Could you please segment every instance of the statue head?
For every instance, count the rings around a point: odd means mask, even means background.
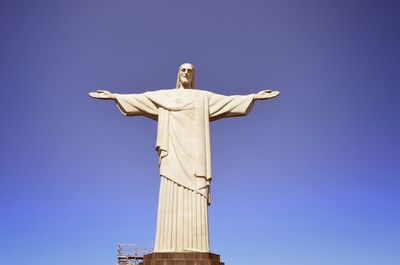
[[[195,87],[195,70],[193,65],[188,63],[184,63],[179,67],[176,85],[176,88],[190,89],[194,89]]]

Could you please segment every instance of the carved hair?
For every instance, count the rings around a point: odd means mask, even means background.
[[[193,65],[189,63],[185,63],[181,65],[180,66],[178,70],[176,85],[176,88],[179,88],[181,83],[180,81],[180,77],[179,77],[181,69],[184,66],[191,66],[192,70],[193,70],[192,75],[193,73],[192,83],[191,81],[190,87],[191,89],[195,89],[196,88],[195,83],[195,70]]]

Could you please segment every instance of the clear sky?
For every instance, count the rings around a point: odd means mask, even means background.
[[[211,250],[219,254],[227,265],[259,264],[282,265],[398,265],[400,261],[400,106],[400,22],[398,1],[314,0],[224,0],[202,1],[70,0],[66,1],[34,0],[1,0],[0,5],[0,135],[0,265],[63,265],[114,265],[116,243],[136,243],[143,247],[152,247],[154,241],[159,180],[155,150],[156,122],[142,117],[124,117],[112,102],[92,100],[87,92],[100,88],[122,93],[134,93],[174,87],[177,68],[181,63],[190,62],[196,66],[198,87],[222,94],[250,94],[266,88],[278,88],[282,95],[274,100],[257,102],[249,116],[216,121],[211,127],[213,172],[212,204],[209,209]]]

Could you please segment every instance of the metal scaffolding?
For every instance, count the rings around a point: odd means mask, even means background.
[[[152,252],[152,249],[144,249],[140,248],[135,244],[117,244],[116,254],[117,256],[118,265],[137,265],[142,263],[144,255],[148,254]]]

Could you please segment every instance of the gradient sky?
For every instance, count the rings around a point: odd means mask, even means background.
[[[121,93],[134,93],[174,87],[177,68],[181,63],[190,62],[196,66],[198,87],[222,94],[250,94],[268,88],[278,88],[282,95],[274,100],[257,102],[249,116],[216,121],[211,128],[213,173],[212,204],[209,209],[211,248],[228,265],[396,265],[400,264],[400,86],[400,6],[398,1],[314,0],[240,0],[187,1],[85,0],[54,1],[46,0],[1,0],[0,5],[0,125],[0,264],[37,265],[115,265],[115,243],[136,243],[145,248],[152,247],[154,242],[159,179],[155,152],[156,122],[142,117],[124,117],[112,102],[92,100],[86,95],[90,91],[101,88]]]

